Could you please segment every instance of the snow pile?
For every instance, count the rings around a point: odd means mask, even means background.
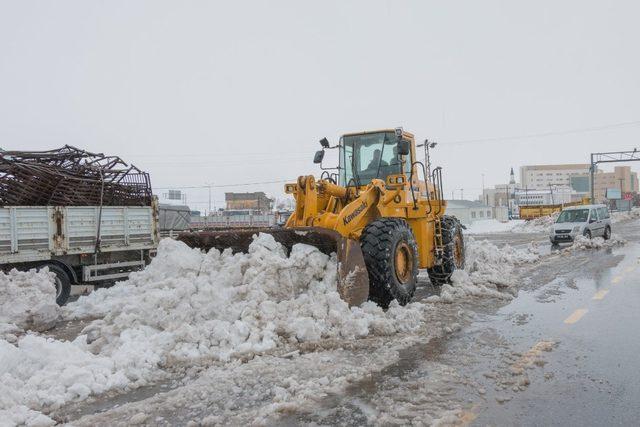
[[[53,421],[38,411],[58,408],[70,401],[86,399],[90,394],[98,394],[116,388],[123,389],[130,382],[123,372],[118,370],[114,361],[104,357],[93,355],[87,350],[82,337],[74,342],[59,341],[29,334],[20,338],[15,346],[0,339],[0,419],[9,420],[9,425],[17,424],[38,425],[54,425]]]
[[[417,329],[421,325],[427,306],[417,303],[402,307],[393,303],[386,312],[371,302],[350,309],[336,291],[337,261],[308,245],[295,245],[289,257],[271,235],[259,235],[252,243],[247,254],[234,254],[213,250],[206,254],[171,239],[161,241],[157,256],[144,271],[132,274],[128,280],[108,289],[101,289],[65,307],[64,314],[67,319],[103,316],[89,324],[78,338],[71,342],[30,335],[18,338],[15,345],[0,339],[0,417],[13,423],[48,422],[41,414],[69,402],[85,399],[89,395],[143,385],[162,376],[162,368],[175,363],[207,358],[225,361],[277,349],[326,338],[354,339],[371,335],[384,335]]]
[[[262,353],[285,345],[330,338],[354,339],[372,334],[388,334],[416,329],[422,319],[422,304],[413,304],[403,307],[393,304],[386,312],[371,302],[350,309],[336,291],[337,261],[309,245],[295,245],[288,258],[280,244],[267,234],[261,234],[251,243],[248,254],[212,251],[207,254],[170,239],[161,241],[157,256],[146,270],[131,275],[129,280],[111,288],[98,290],[66,307],[66,317],[79,318],[99,315],[105,318],[92,322],[84,331],[91,352],[113,358],[133,378],[144,378],[159,367],[175,362],[205,357],[225,361],[248,354]]]
[[[640,208],[634,207],[631,211],[617,212],[611,212],[611,222],[616,223],[626,221],[640,219]]]
[[[14,269],[7,273],[0,272],[0,336],[14,340],[10,336],[23,329],[42,331],[52,328],[56,324],[60,313],[59,308],[55,301],[56,295],[54,280],[56,276],[45,268],[38,271],[34,269],[26,272],[21,272]]]
[[[523,264],[536,262],[540,258],[539,247],[533,242],[525,249],[517,249],[507,245],[500,248],[486,240],[478,241],[470,237],[465,239],[466,251],[465,269],[455,271],[451,277],[452,285],[443,285],[440,295],[429,297],[426,301],[451,303],[458,299],[470,296],[486,296],[504,299],[511,299],[515,293],[516,280],[513,272],[515,267]]]
[[[548,232],[550,228],[555,222],[560,213],[556,213],[549,216],[545,216],[526,221],[513,227],[511,231],[515,233],[537,233]]]
[[[574,241],[572,245],[563,250],[567,251],[597,249],[608,248],[625,245],[627,241],[614,234],[613,234],[609,240],[605,240],[601,237],[590,238],[580,235],[575,237]]]
[[[489,219],[485,220],[481,220],[475,221],[465,230],[465,234],[486,234],[502,232],[507,232],[512,231],[513,228],[517,226],[521,225],[525,222],[521,220],[514,220],[503,222],[501,222],[495,219]]]

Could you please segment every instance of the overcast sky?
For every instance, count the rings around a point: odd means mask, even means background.
[[[588,162],[589,152],[640,148],[640,1],[319,1],[52,1],[0,0],[0,148],[37,150],[69,145],[120,156],[150,172],[156,188],[293,180],[299,175],[320,172],[311,162],[321,136],[336,141],[343,132],[402,126],[421,140],[427,138],[441,142],[433,153],[434,163],[444,167],[445,192],[463,188],[465,199],[480,194],[484,173],[486,186],[507,182],[509,167],[536,163]],[[226,190],[262,190],[282,198],[282,183],[214,189],[214,199],[219,206]],[[187,199],[193,208],[207,208],[207,191],[190,190]],[[485,140],[547,133],[552,135],[527,138]]]

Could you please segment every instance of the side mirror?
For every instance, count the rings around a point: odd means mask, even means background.
[[[397,145],[397,151],[399,155],[407,155],[410,153],[410,149],[409,142],[405,140],[401,139],[399,139]]]
[[[314,164],[319,164],[322,162],[325,153],[324,150],[320,150],[315,153],[313,161]]]
[[[589,223],[593,223],[596,222],[596,219],[592,218],[589,220]]]

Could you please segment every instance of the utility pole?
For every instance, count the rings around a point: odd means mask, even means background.
[[[552,205],[555,204],[554,200],[553,189],[552,185],[553,184],[549,183],[549,186],[551,198],[551,203]]]
[[[213,185],[213,182],[209,183],[206,183],[206,185],[208,189],[208,215],[211,215],[212,209],[212,194],[211,190]]]

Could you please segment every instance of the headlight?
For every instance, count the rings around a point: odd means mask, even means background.
[[[573,229],[573,233],[577,233],[579,232],[581,227],[579,226],[575,226]]]

